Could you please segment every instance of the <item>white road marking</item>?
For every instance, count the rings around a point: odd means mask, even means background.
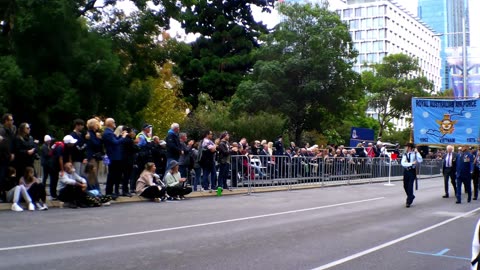
[[[335,261],[329,263],[313,269],[311,270],[324,270],[344,263],[358,258],[363,256],[377,251],[387,247],[391,246],[400,242],[416,236],[434,229],[454,221],[468,216],[480,210],[480,207],[473,210],[462,214],[444,221],[423,229],[385,243],[377,246],[357,253]]]
[[[271,217],[292,214],[323,209],[341,206],[356,204],[374,201],[383,199],[386,197],[378,197],[374,198],[349,202],[335,204],[309,208],[288,211],[269,214],[246,217],[205,223],[197,224],[175,227],[152,230],[137,232],[96,237],[61,241],[27,245],[16,246],[6,247],[0,248],[0,251],[6,251],[33,248],[49,246],[53,246],[76,243],[109,239],[133,236],[147,234],[165,232],[186,229],[208,226],[213,225],[229,223],[250,220]]]

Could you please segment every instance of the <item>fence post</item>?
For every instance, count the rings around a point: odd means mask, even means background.
[[[393,182],[392,184],[391,181],[391,175],[392,163],[392,159],[390,159],[389,166],[388,181],[389,182],[383,185],[388,186],[394,186]]]

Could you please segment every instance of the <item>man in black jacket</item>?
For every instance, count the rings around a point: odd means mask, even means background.
[[[170,170],[170,164],[172,160],[174,160],[178,162],[180,157],[183,153],[182,147],[180,142],[179,135],[180,128],[178,123],[173,123],[170,130],[168,131],[167,136],[165,140],[167,145],[167,163],[165,174]]]
[[[454,189],[454,194],[456,194],[457,193],[456,188],[456,160],[457,154],[453,152],[453,146],[448,144],[446,153],[443,157],[443,161],[442,172],[444,176],[444,184],[445,194],[442,198],[449,198],[449,191],[448,180],[450,177],[450,181]]]

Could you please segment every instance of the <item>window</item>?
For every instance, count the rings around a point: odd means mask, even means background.
[[[384,42],[382,41],[375,41],[374,44],[374,50],[377,51],[384,51]]]
[[[372,17],[370,16],[374,16],[374,7],[368,7],[367,10],[367,16]]]
[[[367,54],[368,63],[369,62],[371,63],[376,62],[376,55],[374,53],[371,53]]]
[[[356,17],[360,17],[364,16],[364,8],[359,7],[361,8],[356,8],[355,11],[355,15]]]
[[[380,39],[384,39],[386,36],[386,31],[385,29],[382,29],[378,30],[378,38]]]
[[[368,29],[372,28],[372,23],[373,19],[366,19],[366,28]]]
[[[351,13],[352,9],[345,9],[343,12],[343,17],[345,18],[349,18],[351,17]]]
[[[367,39],[375,39],[377,38],[376,36],[376,32],[378,31],[374,30],[368,30],[367,33]]]
[[[374,19],[373,23],[373,27],[377,28],[381,28],[385,26],[385,18],[383,17],[379,17],[381,18],[374,18],[373,21]]]
[[[367,21],[366,23],[367,19],[362,19],[361,22],[360,27],[361,29],[365,29],[366,27]]]
[[[357,40],[361,40],[365,39],[364,35],[364,31],[356,31],[355,34],[355,39]]]
[[[350,29],[357,29],[358,27],[358,20],[351,20],[350,23]]]

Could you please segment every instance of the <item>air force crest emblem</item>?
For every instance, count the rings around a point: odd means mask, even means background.
[[[441,120],[434,120],[440,125],[439,129],[440,131],[443,135],[448,134],[452,134],[454,130],[454,125],[459,121],[457,120],[451,120],[451,118],[450,114],[444,114],[443,119]]]

